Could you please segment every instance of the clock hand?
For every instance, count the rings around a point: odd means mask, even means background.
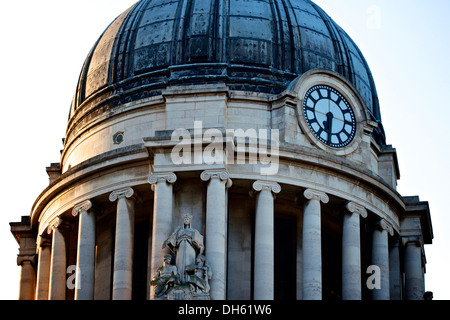
[[[327,114],[327,118],[325,126],[325,131],[327,132],[328,136],[328,143],[331,143],[332,129],[333,120],[334,116],[333,113],[329,112]]]

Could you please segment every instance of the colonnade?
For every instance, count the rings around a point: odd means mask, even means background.
[[[223,170],[205,170],[200,177],[207,184],[205,234],[205,255],[213,271],[213,276],[210,282],[210,291],[211,299],[220,300],[226,299],[227,270],[227,190],[232,184],[228,172]],[[281,192],[281,187],[278,183],[266,181],[255,181],[252,186],[255,197],[254,271],[253,291],[255,300],[274,300],[274,202],[276,195]],[[321,223],[322,205],[327,204],[330,200],[327,194],[319,190],[307,189],[304,192],[302,243],[302,300],[322,300],[322,264]],[[132,298],[132,281],[135,203],[140,198],[131,187],[113,191],[108,199],[117,205],[112,292],[112,300],[127,300]],[[65,300],[66,291],[66,248],[64,235],[65,229],[72,227],[58,217],[48,228],[48,233],[52,235],[51,243],[40,236],[38,242],[38,264],[35,299]],[[346,205],[343,213],[342,240],[342,300],[360,300],[362,296],[362,286],[360,220],[366,218],[368,214],[365,208],[359,204],[349,201]],[[89,199],[73,207],[72,214],[79,219],[76,269],[75,300],[90,300],[94,299],[96,224],[95,218],[97,210]],[[161,249],[161,244],[169,237],[173,230],[173,185],[177,180],[177,176],[172,173],[154,173],[148,179],[154,193],[154,198],[151,260],[151,275],[155,273],[168,249]],[[400,269],[399,261],[388,261],[395,257],[389,247],[389,235],[393,236],[393,228],[386,220],[380,219],[373,231],[372,244],[372,264],[379,267],[381,287],[373,290],[373,299],[389,300],[393,265]],[[422,299],[424,289],[423,284],[422,255],[420,237],[401,238],[404,249],[405,295],[407,299]],[[150,292],[150,298],[154,298],[154,293]],[[394,281],[401,281],[400,277]]]

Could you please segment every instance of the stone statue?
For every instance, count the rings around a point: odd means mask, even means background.
[[[159,298],[164,297],[169,300],[209,300],[210,287],[209,281],[212,277],[212,271],[203,253],[204,249],[203,236],[195,229],[191,227],[192,217],[189,213],[183,216],[183,227],[178,227],[166,241],[162,244],[162,249],[167,247],[172,251],[175,256],[175,265],[171,265],[172,255],[165,255],[163,266],[159,268],[150,284],[156,287],[155,292],[155,296]]]
[[[169,247],[176,256],[176,264],[180,276],[181,284],[187,283],[186,266],[195,264],[197,255],[202,254],[204,249],[203,236],[195,229],[191,228],[192,216],[188,214],[183,215],[184,228],[178,227],[170,237],[163,244],[162,248]]]
[[[210,289],[209,282],[212,276],[211,267],[207,264],[205,256],[203,254],[199,254],[196,261],[196,264],[192,265],[186,266],[186,271],[188,275],[188,282],[191,286],[192,291],[196,292],[200,294],[209,293]]]
[[[158,269],[154,277],[151,281],[150,285],[156,286],[155,293],[156,297],[160,297],[167,293],[170,288],[181,284],[179,278],[178,270],[176,266],[171,265],[172,255],[165,255],[163,258],[163,266]]]

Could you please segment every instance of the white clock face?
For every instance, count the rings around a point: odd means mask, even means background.
[[[331,87],[324,85],[316,85],[309,89],[305,96],[303,104],[303,111],[307,123],[314,135],[323,143],[332,148],[342,148],[350,144],[355,137],[356,129],[356,125],[355,116],[351,107],[347,101],[338,91]]]

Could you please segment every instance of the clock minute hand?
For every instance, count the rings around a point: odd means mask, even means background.
[[[328,136],[328,143],[331,143],[332,131],[332,125],[334,116],[332,112],[328,112],[326,116],[327,116],[327,120],[325,122],[325,131],[327,132]]]

